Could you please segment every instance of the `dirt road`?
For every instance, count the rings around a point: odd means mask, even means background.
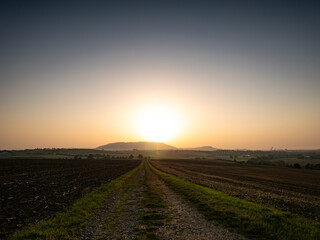
[[[210,221],[208,221],[188,202],[174,192],[164,183],[160,177],[153,172],[146,162],[139,169],[120,190],[109,197],[102,208],[100,208],[75,236],[77,239],[244,239],[241,235],[232,232]]]

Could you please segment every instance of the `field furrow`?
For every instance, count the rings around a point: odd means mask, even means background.
[[[138,160],[101,160],[97,159],[93,160],[55,159],[13,159],[3,160],[0,160],[0,187],[1,191],[0,202],[0,239],[4,239],[11,235],[13,232],[23,228],[27,225],[44,219],[48,219],[58,212],[63,210],[75,201],[96,188],[116,178],[137,166],[141,162]]]
[[[63,211],[59,212],[51,219],[30,225],[21,231],[15,233],[11,239],[77,239],[81,240],[114,239],[142,240],[149,239],[227,239],[318,239],[320,232],[318,222],[294,215],[289,212],[283,212],[262,204],[255,203],[228,195],[222,192],[192,182],[161,171],[155,167],[159,167],[158,161],[143,160],[136,168],[90,192]],[[198,177],[207,175],[199,171],[199,175],[195,171],[193,176]],[[192,171],[186,170],[181,172],[185,174]]]
[[[306,170],[275,167],[257,166],[250,166],[228,161],[210,160],[159,160],[151,162],[160,170],[169,173],[187,180],[228,194],[228,195],[237,197],[258,203],[262,203],[280,210],[288,211],[313,220],[320,221],[320,189],[318,184],[320,181],[320,176],[317,171]]]

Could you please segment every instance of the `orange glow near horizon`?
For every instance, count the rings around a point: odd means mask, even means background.
[[[3,103],[0,108],[0,149],[51,148],[94,148],[111,142],[150,141],[163,142],[181,148],[187,147],[208,146],[225,149],[268,149],[272,146],[278,149],[320,148],[320,130],[319,125],[320,113],[317,109],[320,98],[315,86],[304,88],[307,84],[298,83],[289,87],[285,84],[269,85],[269,79],[278,79],[279,84],[284,79],[293,79],[295,76],[284,76],[274,71],[251,72],[253,62],[247,72],[237,67],[236,63],[228,62],[231,72],[217,65],[214,57],[210,67],[192,62],[192,66],[184,59],[179,62],[180,66],[175,65],[168,60],[162,62],[149,56],[141,56],[141,60],[112,62],[113,66],[106,68],[107,62],[101,60],[101,65],[88,63],[76,67],[49,71],[41,75],[29,76],[31,82],[22,82],[12,95],[9,91],[0,95]],[[259,81],[251,81],[247,79],[259,79]],[[93,78],[93,82],[87,80]],[[273,92],[271,98],[269,92]]]
[[[320,1],[295,4],[284,3],[279,5],[273,1],[257,4],[236,1],[232,4],[216,1],[192,1],[185,3],[170,1],[148,1],[138,4],[126,4],[119,1],[100,1],[96,5],[85,1],[67,4],[57,2],[21,4],[17,1],[0,1],[2,27],[0,45],[0,150],[43,148],[93,148],[113,142],[125,142],[148,141],[162,142],[180,148],[208,146],[221,149],[320,149],[320,69],[320,49],[319,45],[320,31]]]

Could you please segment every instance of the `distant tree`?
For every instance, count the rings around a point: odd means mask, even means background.
[[[294,163],[293,167],[294,165],[294,168],[301,168],[300,164],[298,163]]]
[[[138,157],[141,161],[143,159],[143,155],[141,154],[139,154]]]
[[[312,169],[314,167],[309,163],[305,165],[305,168],[308,169]]]
[[[135,157],[131,154],[129,157],[129,159],[133,159]]]
[[[320,170],[320,164],[311,164],[309,163],[305,165],[306,170],[307,169],[311,169]]]
[[[87,157],[87,159],[91,159],[90,160],[94,159],[93,155],[91,154],[90,153]]]

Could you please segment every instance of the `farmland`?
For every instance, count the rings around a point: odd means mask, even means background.
[[[212,188],[225,193],[231,196],[242,198],[253,202],[260,203],[282,210],[289,211],[296,214],[320,222],[320,176],[317,170],[296,169],[281,167],[257,166],[252,166],[228,161],[212,160],[152,160],[153,166],[162,171],[198,184]]]
[[[7,159],[0,159],[0,178],[1,188],[0,207],[1,211],[0,226],[0,239],[4,238],[17,230],[22,228],[28,224],[52,217],[55,213],[64,209],[85,194],[105,183],[109,182],[114,179],[134,168],[139,164],[140,160],[123,160],[87,159]]]
[[[245,239],[319,239],[319,181],[318,170],[297,169],[285,167],[259,166],[223,160],[190,159],[186,160],[155,159],[151,160],[108,159],[95,157],[91,159],[1,159],[1,239],[120,239]]]
[[[263,204],[259,204],[235,197],[230,196],[222,192],[190,182],[159,170],[154,167],[156,162],[143,160],[139,166],[115,179],[88,193],[83,197],[77,200],[67,208],[46,221],[41,221],[35,224],[31,224],[13,235],[12,239],[137,239],[262,239],[319,239],[319,224],[315,221],[287,212],[277,210]]]
[[[320,150],[276,150],[270,151],[236,150],[221,150],[209,151],[185,150],[181,149],[173,150],[142,150],[134,149],[132,150],[110,151],[94,149],[87,149],[76,148],[72,149],[44,149],[6,150],[0,151],[0,158],[11,159],[23,159],[27,158],[40,159],[74,159],[76,156],[80,158],[87,158],[90,154],[96,158],[119,159],[123,159],[127,158],[131,155],[138,156],[139,154],[154,159],[214,159],[227,160],[253,164],[255,165],[284,166],[292,167],[296,163],[300,164],[301,167],[305,168],[307,164],[314,165],[320,164]]]

